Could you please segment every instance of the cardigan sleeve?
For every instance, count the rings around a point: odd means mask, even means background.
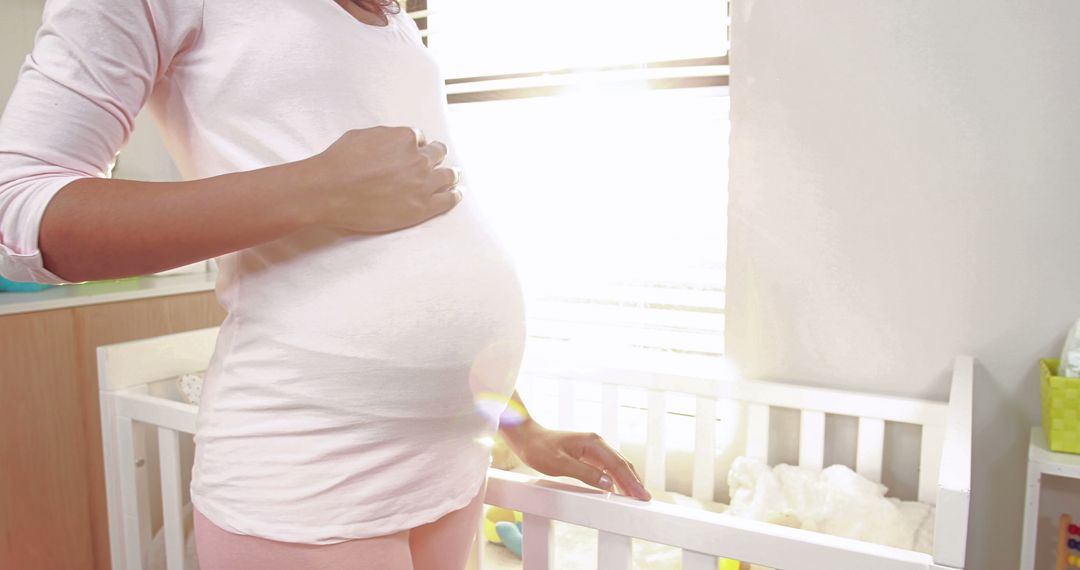
[[[0,274],[10,280],[46,283],[68,283],[45,268],[38,244],[40,222],[49,201],[62,188],[78,178],[109,176],[119,151],[129,140],[136,117],[160,79],[168,74],[173,62],[197,41],[202,22],[203,0],[47,0],[34,44],[20,68],[16,84],[0,119]]]

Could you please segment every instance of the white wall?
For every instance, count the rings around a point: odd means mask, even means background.
[[[41,24],[45,0],[1,0],[0,5],[0,110],[5,106],[16,82],[20,68],[32,48],[35,34]],[[168,155],[158,131],[147,111],[137,116],[134,131],[128,144],[123,150],[113,173],[113,177],[151,181],[167,181],[180,179],[179,173]]]
[[[0,109],[5,106],[17,79],[17,73],[32,45],[35,32],[40,25],[43,5],[43,0],[4,0],[0,5]]]
[[[18,78],[20,68],[33,47],[35,34],[41,25],[44,0],[0,0],[0,111],[5,107]],[[158,129],[151,119],[149,112],[141,112],[136,117],[135,126],[129,141],[122,150],[112,173],[114,178],[148,181],[176,181],[182,178],[166,149]],[[198,262],[159,273],[206,271],[206,262]]]
[[[733,0],[732,143],[727,350],[748,376],[798,379],[877,392],[944,398],[951,359],[957,353],[972,353],[977,360],[974,492],[968,568],[1017,568],[1028,428],[1039,421],[1036,358],[1056,355],[1066,329],[1080,314],[1080,69],[1080,3],[1067,0],[918,2],[835,0],[830,2]]]

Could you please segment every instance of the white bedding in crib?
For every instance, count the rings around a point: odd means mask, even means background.
[[[788,465],[772,467],[760,461],[739,456],[733,463],[729,473],[730,505],[714,502],[703,502],[676,492],[653,493],[654,499],[687,507],[706,510],[927,553],[932,549],[934,506],[886,497],[887,488],[859,475],[846,466],[836,465],[820,470]],[[592,570],[596,568],[597,552],[597,530],[555,521],[553,525],[555,552],[553,567],[562,570]],[[681,549],[633,538],[632,565],[634,569],[677,570],[681,568]],[[522,562],[503,546],[490,543],[485,545],[485,570],[518,570]]]
[[[929,504],[886,497],[887,487],[863,477],[844,465],[834,465],[821,470],[789,465],[770,466],[759,460],[740,457],[733,462],[728,479],[731,502],[728,514],[890,546],[928,553],[932,551],[934,507]]]

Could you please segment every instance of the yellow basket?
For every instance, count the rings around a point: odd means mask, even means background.
[[[1051,450],[1057,452],[1080,453],[1080,378],[1070,378],[1057,376],[1059,359],[1040,359],[1040,376],[1042,408],[1042,424]]]

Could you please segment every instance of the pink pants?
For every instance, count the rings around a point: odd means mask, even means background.
[[[476,497],[466,506],[430,523],[389,535],[353,540],[331,545],[316,545],[282,542],[228,532],[216,526],[198,511],[194,511],[194,526],[198,560],[202,570],[355,570],[367,569],[390,570],[461,570],[465,568],[481,515],[486,486],[486,480]]]

